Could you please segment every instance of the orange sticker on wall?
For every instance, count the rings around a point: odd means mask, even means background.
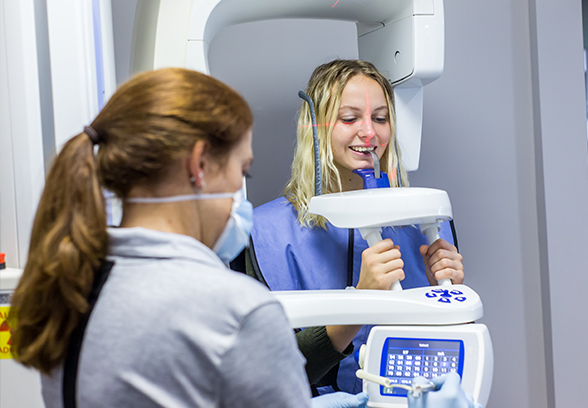
[[[0,307],[0,359],[12,359],[12,355],[10,351],[11,339],[11,335],[10,326],[7,320],[8,314],[11,307]]]

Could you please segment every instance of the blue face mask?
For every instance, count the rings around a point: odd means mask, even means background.
[[[212,249],[226,265],[240,254],[243,249],[248,246],[251,231],[253,223],[253,208],[251,203],[245,199],[243,191],[239,189],[233,197],[233,205],[231,210],[230,217],[223,231]]]
[[[234,193],[198,194],[193,194],[165,197],[138,197],[128,198],[125,202],[132,203],[163,203],[209,199],[233,198],[233,203],[229,219],[217,241],[213,247],[213,250],[226,265],[240,254],[243,249],[248,246],[251,231],[253,223],[253,209],[252,205],[248,200],[244,198],[244,193],[242,189]]]

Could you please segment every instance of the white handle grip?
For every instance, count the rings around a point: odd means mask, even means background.
[[[356,371],[356,377],[360,379],[366,380],[383,386],[389,388],[392,386],[391,381],[387,378],[378,375],[372,374],[367,372],[362,369],[360,369]]]

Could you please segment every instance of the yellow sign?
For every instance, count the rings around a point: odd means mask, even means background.
[[[10,307],[6,306],[7,307],[0,307],[0,359],[12,359],[12,355],[10,351],[11,337],[10,326],[7,320],[8,315]]]

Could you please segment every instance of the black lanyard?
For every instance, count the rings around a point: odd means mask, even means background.
[[[347,279],[347,287],[353,286],[353,274],[354,252],[354,228],[350,228],[348,236],[348,256]]]
[[[63,382],[63,402],[64,408],[76,408],[76,385],[79,359],[84,335],[89,319],[103,286],[106,281],[115,262],[105,261],[95,273],[92,289],[88,297],[88,302],[89,306],[87,311],[82,317],[78,325],[72,333],[64,363]]]

